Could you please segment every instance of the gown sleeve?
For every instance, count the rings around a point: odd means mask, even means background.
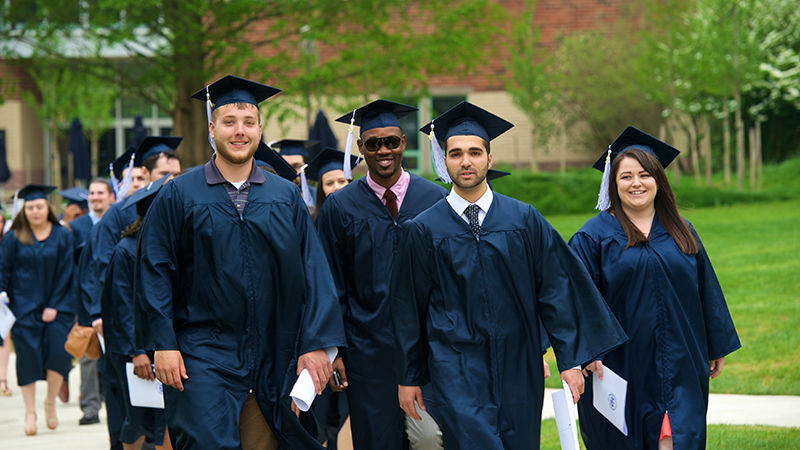
[[[346,305],[346,295],[344,265],[345,264],[344,253],[340,239],[344,231],[344,225],[342,219],[341,209],[336,199],[330,196],[323,204],[316,221],[316,225],[322,250],[327,258],[330,270],[335,286],[335,290],[338,301],[342,306]]]
[[[148,325],[148,330],[145,334],[152,340],[153,350],[179,350],[173,324],[173,287],[178,275],[178,264],[177,257],[180,238],[180,231],[183,227],[183,207],[174,183],[168,183],[156,196],[143,221],[137,243],[139,254],[137,265],[136,298],[144,314],[144,319]]]
[[[9,233],[0,240],[0,292],[4,291],[8,291],[11,273],[13,270],[14,255],[17,241],[13,233]]]
[[[307,297],[303,320],[299,353],[301,355],[310,351],[336,346],[343,348],[346,344],[342,314],[338,306],[336,289],[328,267],[328,262],[324,253],[310,217],[298,193],[295,197],[295,229],[302,235],[302,247]]]
[[[47,307],[53,308],[62,313],[75,313],[76,307],[73,275],[74,265],[73,253],[74,251],[74,244],[72,234],[65,229],[60,229],[58,240],[58,250],[56,260],[52,263],[56,265],[54,273],[55,279],[50,281],[52,284],[51,292],[48,298]],[[41,280],[46,283],[49,280]]]
[[[426,244],[424,233],[412,220],[402,225],[403,229],[401,243],[393,264],[393,272],[390,285],[390,299],[391,315],[398,358],[397,367],[399,378],[399,384],[407,386],[421,386],[431,380],[427,365],[428,353],[426,326],[429,297],[432,291],[432,280],[430,275],[433,269],[427,265],[432,259],[432,251]]]
[[[556,356],[559,372],[597,359],[612,349],[627,341],[627,336],[593,283],[584,266],[559,235],[535,209],[531,208],[528,224],[533,235],[534,249],[534,276],[537,295],[538,309]]]
[[[740,348],[741,344],[730,314],[721,288],[716,275],[706,251],[693,227],[692,232],[699,245],[699,250],[696,256],[698,273],[699,289],[703,309],[708,346],[708,354],[710,360],[718,359]]]
[[[569,247],[583,263],[591,278],[595,285],[600,288],[601,273],[600,260],[597,242],[588,234],[579,230],[569,239]]]

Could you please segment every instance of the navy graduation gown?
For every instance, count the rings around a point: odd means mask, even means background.
[[[100,299],[105,279],[106,271],[113,249],[121,238],[120,233],[138,218],[135,204],[127,204],[128,197],[120,202],[111,205],[102,218],[96,225],[92,227],[79,259],[79,324],[90,327],[93,320],[100,318],[101,312]]]
[[[578,405],[582,436],[588,448],[656,448],[665,411],[669,413],[675,449],[704,448],[706,437],[706,417],[709,383],[709,361],[723,357],[741,346],[719,284],[706,252],[693,229],[700,251],[695,255],[685,255],[655,216],[647,243],[626,249],[627,237],[618,220],[607,212],[601,212],[586,223],[570,240],[570,245],[585,264],[594,282],[630,338],[629,342],[607,354],[603,363],[629,382],[625,415],[629,433],[626,437],[592,407],[592,378],[587,379],[586,390]]]
[[[209,184],[204,170],[192,170],[164,186],[150,207],[139,235],[139,263],[135,297],[144,311],[155,350],[181,350],[188,376],[182,392],[165,387],[166,408],[170,432],[177,447],[239,448],[239,415],[250,388],[281,445],[287,448],[317,448],[321,447],[302,427],[290,408],[289,392],[295,381],[297,357],[312,350],[345,345],[344,331],[328,266],[299,190],[295,185],[263,170],[264,183],[253,182],[241,217],[222,184]]]
[[[69,228],[72,232],[75,246],[74,260],[77,262],[80,256],[80,252],[84,246],[85,242],[89,235],[89,233],[93,226],[93,222],[89,214],[87,214],[73,220],[73,221],[69,223]]]
[[[589,362],[625,341],[626,336],[592,283],[585,269],[560,236],[533,207],[495,192],[493,200],[477,236],[446,200],[442,200],[407,224],[392,282],[391,297],[392,318],[399,352],[400,385],[422,386],[426,408],[442,429],[444,448],[538,448],[544,387],[540,323],[544,326],[554,349],[560,371]]]
[[[395,221],[363,177],[332,194],[326,199],[317,218],[316,225],[331,268],[343,314],[348,345],[344,358],[349,384],[347,390],[354,445],[356,449],[401,448],[404,437],[404,416],[397,399],[397,380],[395,374],[395,351],[388,300],[393,256],[398,249],[401,233],[400,224],[413,218],[447,195],[446,189],[411,173],[410,183]]]
[[[9,307],[16,317],[12,331],[17,357],[17,372],[18,382],[21,386],[45,378],[47,369],[53,370],[66,377],[71,367],[71,356],[63,349],[66,338],[74,319],[75,308],[72,276],[74,263],[72,258],[74,247],[72,234],[61,225],[53,224],[51,233],[44,241],[37,241],[34,237],[31,245],[21,243],[12,230],[0,240],[0,291],[7,291],[9,298]],[[40,318],[46,306],[58,310],[56,320],[45,324]]]

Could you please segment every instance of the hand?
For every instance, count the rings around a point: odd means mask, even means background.
[[[543,364],[544,378],[546,379],[550,377],[551,375],[550,371],[549,366],[545,358],[543,356]]]
[[[332,365],[332,370],[338,373],[341,379],[341,385],[336,385],[334,379],[333,375],[329,378],[328,384],[332,391],[337,392],[341,392],[349,385],[347,379],[345,365],[342,359],[337,357],[334,361]]]
[[[581,370],[577,369],[568,369],[561,372],[561,379],[569,386],[572,393],[574,403],[577,403],[581,395],[584,391],[584,378]]]
[[[184,391],[182,380],[188,379],[183,359],[179,350],[162,350],[160,351],[155,351],[154,357],[156,378],[164,384],[172,387],[180,391]]]
[[[153,369],[151,365],[151,362],[147,354],[140,354],[133,357],[134,373],[138,377],[147,380],[153,380],[154,376]]]
[[[103,328],[103,322],[102,318],[98,319],[95,319],[92,323],[92,325],[91,325],[100,336],[104,337]]]
[[[410,417],[418,421],[422,420],[421,416],[417,413],[414,403],[416,402],[421,410],[426,410],[422,396],[421,389],[419,386],[408,386],[398,385],[398,398],[401,409]]]
[[[294,401],[292,400],[290,403],[292,412],[295,414],[297,418],[299,418],[300,412],[299,408],[298,407]]]
[[[725,356],[721,358],[717,359],[710,362],[710,377],[711,379],[715,378],[720,375],[720,374],[724,365]]]
[[[332,366],[325,350],[319,349],[301,355],[298,360],[297,375],[299,375],[304,369],[308,369],[310,375],[314,384],[316,393],[321,394],[327,381],[332,376]]]
[[[46,323],[48,323],[52,322],[56,319],[57,315],[57,311],[56,309],[47,307],[43,309],[42,316],[42,321]]]
[[[589,376],[589,371],[595,372],[598,375],[598,379],[601,380],[603,379],[603,366],[601,360],[595,360],[586,366],[582,371],[584,376],[585,377]]]

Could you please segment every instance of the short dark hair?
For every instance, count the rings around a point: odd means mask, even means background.
[[[153,171],[161,155],[163,155],[168,159],[177,159],[180,163],[180,157],[176,150],[166,150],[153,156],[149,157],[143,161],[143,165],[149,172]]]
[[[89,185],[90,188],[92,184],[104,184],[110,194],[113,193],[113,188],[111,184],[108,180],[104,178],[97,177],[90,180]]]

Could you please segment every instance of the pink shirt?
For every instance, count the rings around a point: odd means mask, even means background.
[[[396,183],[390,188],[395,194],[397,198],[397,206],[399,212],[410,182],[410,174],[406,171],[404,169],[402,174]],[[384,205],[387,203],[383,197],[386,189],[373,180],[368,172],[366,177],[367,183]]]

